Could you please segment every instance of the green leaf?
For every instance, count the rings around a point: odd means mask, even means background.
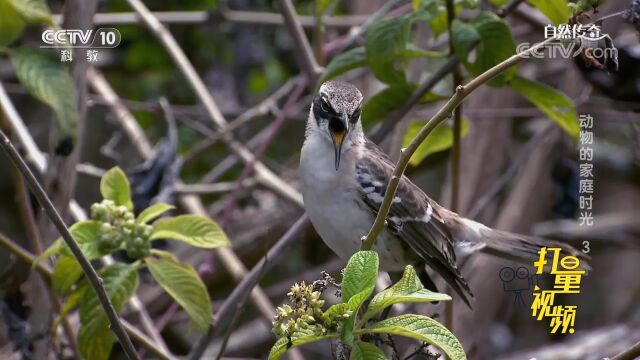
[[[0,46],[5,46],[10,44],[18,38],[19,38],[23,31],[25,24],[23,20],[11,3],[7,0],[0,0],[0,17]]]
[[[350,70],[367,65],[367,55],[364,47],[357,47],[334,57],[327,66],[324,73],[319,82],[321,83],[331,79]]]
[[[420,281],[413,267],[408,264],[405,268],[402,278],[395,284],[391,287],[375,295],[368,305],[367,310],[360,323],[364,323],[373,316],[387,307],[397,303],[410,302],[428,302],[452,300],[449,295],[433,292],[426,289]]]
[[[343,303],[347,303],[349,307],[353,312],[350,318],[344,321],[341,335],[341,339],[345,342],[350,344],[354,341],[353,330],[355,326],[355,319],[360,307],[371,294],[374,290],[378,272],[379,259],[376,251],[359,251],[350,258],[345,269],[342,284],[342,299]]]
[[[362,124],[365,129],[369,129],[374,125],[388,116],[390,112],[402,106],[412,94],[415,89],[415,85],[406,85],[402,86],[392,86],[385,89],[372,96],[365,104],[362,113]]]
[[[115,338],[109,327],[109,321],[98,299],[93,291],[86,291],[80,303],[80,315],[81,327],[78,334],[78,341],[80,352],[85,359],[98,360],[108,360]],[[134,295],[138,285],[138,279],[137,268],[128,265],[120,264],[114,264],[102,269],[99,273],[106,291],[110,299],[115,310],[119,313],[128,300]]]
[[[29,93],[53,109],[59,130],[63,137],[69,137],[75,141],[77,134],[78,113],[76,92],[70,75],[66,67],[58,61],[38,50],[22,48],[10,50],[10,57],[16,72],[16,76]]]
[[[193,246],[205,248],[215,248],[228,245],[229,241],[221,228],[213,221],[209,218],[197,215],[183,215],[171,218],[161,219],[154,223],[154,230],[150,238],[151,240],[162,239],[173,239],[185,242]]]
[[[9,0],[15,8],[22,16],[26,20],[31,23],[46,23],[52,25],[53,22],[50,11],[45,0]]]
[[[444,351],[450,360],[465,360],[466,356],[463,347],[455,336],[445,327],[436,321],[426,316],[413,314],[406,314],[400,316],[389,318],[381,321],[367,328],[356,330],[355,334],[382,333],[403,336],[420,340],[438,347]]]
[[[399,18],[384,19],[374,24],[367,33],[365,39],[365,45],[368,62],[369,67],[374,75],[381,81],[388,84],[399,85],[405,85],[406,81],[404,72],[395,68],[394,63],[397,54],[403,51],[408,41],[410,23],[407,21],[408,17],[397,17]]]
[[[129,181],[120,167],[114,167],[108,171],[103,176],[101,180],[100,187],[101,193],[104,199],[108,199],[114,201],[116,205],[124,205],[129,211],[133,210],[133,204],[131,198]]]
[[[144,210],[138,215],[137,220],[138,223],[147,223],[152,220],[166,212],[175,208],[174,206],[169,204],[163,203],[157,203],[152,205]]]
[[[516,75],[511,82],[511,87],[520,94],[525,97],[575,139],[578,138],[580,130],[576,111],[576,107],[572,100],[562,93],[544,84],[524,78]]]
[[[554,25],[563,24],[567,22],[570,16],[570,10],[566,0],[530,0],[529,2],[547,17]]]
[[[52,284],[55,291],[60,294],[66,294],[83,274],[82,268],[75,258],[70,256],[61,255],[58,259],[54,267],[52,275]]]
[[[386,356],[383,351],[373,344],[365,342],[357,341],[351,349],[350,360],[387,360]]]
[[[415,153],[411,156],[410,163],[413,166],[418,166],[428,155],[449,149],[453,144],[453,127],[444,121],[436,127],[419,146]],[[408,128],[403,141],[403,146],[407,146],[417,135],[425,124],[421,122],[413,122]],[[465,137],[469,130],[469,122],[466,118],[462,118],[461,125],[461,137]]]
[[[89,220],[75,223],[69,229],[70,233],[78,244],[83,253],[88,260],[93,260],[101,257],[107,254],[99,250],[98,243],[98,237],[97,235],[101,225],[100,221]],[[54,252],[56,248],[58,253],[71,257],[75,256],[61,237],[55,241],[53,245],[45,251],[45,253]]]
[[[321,336],[308,332],[301,331],[293,334],[290,338],[284,337],[278,339],[273,346],[270,351],[268,358],[268,360],[277,360],[281,358],[284,353],[290,349],[304,345],[313,342],[337,338],[337,334],[330,334]]]
[[[378,272],[378,266],[379,262],[377,253],[374,251],[358,251],[350,258],[345,269],[343,280],[341,285],[342,289],[342,298],[343,302],[349,302],[351,298],[364,291],[368,296],[374,290]]]
[[[507,24],[495,14],[488,12],[482,12],[469,25],[457,20],[452,23],[453,41],[455,54],[465,67],[473,76],[477,76],[506,59],[515,54],[516,47]],[[500,74],[488,82],[489,85],[496,86],[502,86],[516,74],[516,67],[511,67]],[[472,48],[477,44],[475,51],[475,59],[472,63],[469,58]]]
[[[211,302],[206,288],[199,276],[192,266],[175,262],[167,258],[153,259],[155,258],[146,258],[145,261],[153,277],[160,285],[188,314],[198,329],[204,331],[207,329],[211,322],[212,311]]]

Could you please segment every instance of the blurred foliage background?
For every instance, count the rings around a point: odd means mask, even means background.
[[[578,306],[576,335],[550,335],[546,325],[530,317],[531,285],[520,290],[508,289],[499,276],[501,269],[520,265],[482,255],[469,258],[463,270],[477,298],[472,312],[456,300],[451,330],[460,338],[470,359],[598,359],[612,355],[640,341],[640,304],[638,203],[640,199],[640,61],[637,1],[607,0],[594,10],[582,0],[570,9],[565,1],[455,1],[459,33],[454,39],[455,53],[450,57],[445,0],[391,1],[385,17],[367,28],[392,41],[368,44],[370,34],[358,36],[348,48],[340,49],[341,41],[388,2],[383,0],[295,1],[295,9],[305,24],[315,22],[318,6],[325,6],[325,29],[304,25],[318,64],[358,86],[367,100],[363,118],[368,130],[392,157],[440,107],[454,89],[452,76],[446,75],[403,114],[403,107],[419,86],[438,74],[451,57],[463,63],[456,68],[464,82],[514,53],[516,44],[543,41],[545,25],[567,17],[580,4],[583,23],[626,10],[630,22],[618,15],[601,24],[618,50],[617,72],[607,60],[584,57],[531,59],[498,81],[473,93],[463,106],[457,212],[500,229],[561,239],[580,247],[588,240],[593,272],[583,280],[582,294],[562,300]],[[0,58],[0,80],[38,146],[48,155],[49,170],[41,177],[54,200],[69,181],[71,196],[84,210],[99,199],[99,174],[116,165],[144,180],[155,179],[144,201],[169,188],[169,199],[180,207],[177,213],[194,211],[177,199],[194,193],[202,202],[204,211],[225,229],[240,263],[231,263],[216,250],[204,251],[172,243],[162,245],[199,271],[212,297],[214,315],[248,270],[252,268],[304,212],[301,206],[249,169],[230,147],[164,46],[142,21],[104,22],[95,27],[116,27],[123,38],[117,49],[100,49],[98,62],[94,64],[141,127],[150,144],[161,144],[155,163],[146,164],[109,101],[95,88],[95,77],[88,74],[80,51],[68,66],[87,114],[80,113],[80,144],[69,158],[56,154],[57,132],[52,110],[34,98],[18,78],[6,50]],[[279,1],[149,0],[143,3],[153,12],[189,12],[186,20],[165,22],[227,120],[236,125],[232,132],[234,139],[259,155],[259,160],[293,188],[297,188],[297,164],[311,98],[317,86],[315,79],[304,84],[298,46],[280,17]],[[51,324],[54,313],[27,266],[2,248],[0,252],[0,358],[63,358],[70,353],[64,346],[52,346]],[[260,288],[271,304],[281,304],[293,282],[319,280],[321,270],[336,275],[344,265],[328,250],[311,226],[305,226],[282,257],[261,275]],[[203,358],[214,359],[228,336],[224,358],[264,358],[274,340],[265,311],[257,310],[254,296],[240,300],[236,317],[225,317]],[[427,142],[406,172],[426,193],[446,206],[451,206],[453,123],[448,121]],[[170,350],[177,355],[187,355],[200,337],[184,313],[143,272],[139,297]],[[587,229],[577,225],[579,205],[577,117],[589,113],[594,119],[595,225]],[[6,157],[0,159],[0,232],[26,248],[32,242],[19,208],[20,186]],[[11,47],[39,48],[44,24],[29,25]],[[78,1],[47,1],[51,13],[90,18]],[[96,14],[133,12],[131,5],[125,0],[97,1]],[[291,357],[331,358],[329,344],[314,344]],[[46,218],[33,203],[45,246],[58,236],[46,224]],[[375,25],[400,17],[409,21],[396,32]],[[175,118],[177,155],[165,144],[171,131],[171,118]],[[417,313],[443,314],[443,304],[418,306]],[[489,28],[476,27],[481,44],[462,31],[483,21]],[[183,157],[178,179],[169,176],[175,155]],[[399,342],[403,355],[411,354],[419,344]],[[127,307],[122,315],[137,325],[133,310]],[[525,308],[515,302],[516,293],[524,296]],[[41,51],[59,59],[59,49]],[[391,53],[389,64],[374,58]],[[124,358],[117,346],[111,358]],[[397,71],[407,80],[397,84]],[[379,286],[383,288],[389,279],[381,278]],[[56,204],[66,208],[69,198]],[[0,13],[0,25],[9,20]]]

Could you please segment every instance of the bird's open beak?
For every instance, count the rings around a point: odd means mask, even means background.
[[[341,150],[343,142],[349,131],[349,121],[346,114],[341,117],[330,119],[332,121],[341,123],[334,123],[333,126],[330,126],[330,133],[333,141],[335,153],[335,166],[336,172],[339,168],[340,161],[341,155]]]

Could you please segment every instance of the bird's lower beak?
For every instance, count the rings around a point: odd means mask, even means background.
[[[330,131],[334,146],[335,154],[335,166],[336,172],[339,168],[340,161],[341,155],[341,150],[343,142],[349,131],[349,122],[347,116],[335,119],[330,120],[333,121],[340,122],[340,124],[334,124],[337,126],[331,126]]]

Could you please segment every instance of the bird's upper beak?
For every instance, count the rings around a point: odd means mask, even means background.
[[[329,127],[331,136],[333,141],[335,152],[335,166],[336,172],[339,168],[340,161],[341,155],[341,150],[343,142],[350,130],[349,125],[348,115],[344,114],[339,117],[335,117],[330,120],[330,125]]]

